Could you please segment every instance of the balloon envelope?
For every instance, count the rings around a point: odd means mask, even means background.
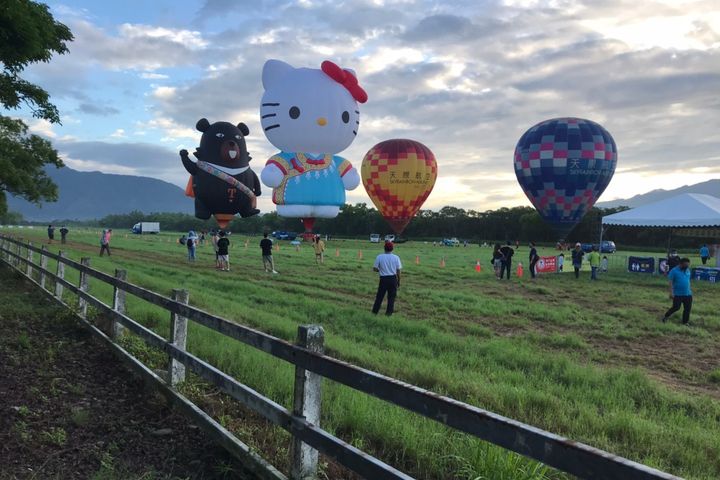
[[[363,184],[372,201],[398,236],[402,232],[430,194],[437,178],[437,165],[433,153],[424,145],[416,141],[404,139],[394,139],[381,142],[368,151],[362,162],[361,173]]]
[[[519,140],[515,150],[514,167],[518,181],[529,199],[545,221],[551,225],[564,238],[592,207],[608,185],[614,173],[617,162],[617,148],[614,140],[608,131],[593,121],[577,118],[558,118],[544,121],[530,128]]]

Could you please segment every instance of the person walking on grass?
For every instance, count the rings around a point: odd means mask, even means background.
[[[512,263],[512,258],[514,254],[514,251],[511,245],[510,241],[507,241],[505,246],[503,246],[500,250],[503,256],[501,264],[501,269],[500,278],[501,280],[506,273],[508,281],[510,278]]]
[[[691,274],[690,267],[690,260],[687,258],[680,258],[679,265],[670,270],[667,277],[669,281],[669,297],[673,302],[671,307],[664,315],[662,319],[663,323],[667,321],[670,316],[679,310],[681,306],[683,307],[682,322],[685,325],[689,325],[690,316],[693,300],[690,284]]]
[[[219,238],[217,242],[218,251],[218,255],[220,270],[225,271],[230,271],[229,260],[229,252],[230,242],[226,235],[224,231],[219,231]]]
[[[537,251],[536,246],[534,242],[530,242],[529,264],[531,279],[536,279],[536,266],[539,260],[539,257]]]
[[[275,269],[274,264],[274,260],[272,255],[273,243],[268,237],[268,233],[264,233],[263,238],[260,242],[260,246],[262,254],[262,258],[264,270],[267,273],[277,274],[278,273]]]
[[[710,257],[710,251],[706,243],[701,246],[699,253],[703,265],[706,265],[708,260]]]
[[[111,255],[110,246],[110,242],[112,233],[112,229],[108,229],[102,231],[100,238],[100,256],[102,257],[105,251],[109,257]]]
[[[220,269],[220,262],[218,250],[218,241],[220,237],[219,236],[217,231],[213,230],[211,233],[211,239],[215,255],[216,269]]]
[[[66,244],[66,238],[69,231],[66,226],[63,225],[60,230],[61,238],[61,244]]]
[[[609,260],[607,256],[605,254],[602,258],[601,263],[601,267],[600,269],[601,273],[607,273],[609,269]]]
[[[313,246],[315,253],[316,264],[324,264],[324,258],[325,244],[323,240],[321,239],[320,235],[315,235],[314,242]]]
[[[494,247],[493,254],[493,261],[492,261],[496,278],[499,280],[501,279],[502,266],[502,262],[504,257],[501,251],[501,245],[497,242]]]
[[[564,264],[564,253],[560,253],[557,257],[557,266],[558,272],[563,272]]]
[[[591,280],[597,280],[597,275],[600,265],[601,261],[601,257],[596,246],[592,246],[592,249],[588,256],[588,260],[591,267]]]
[[[51,224],[49,224],[47,229],[48,243],[51,244],[52,244],[54,239],[54,235],[55,227]]]
[[[392,242],[385,242],[384,247],[384,253],[378,255],[374,263],[373,270],[379,274],[379,283],[374,304],[372,310],[372,314],[378,314],[386,293],[388,298],[386,309],[386,315],[391,316],[394,312],[394,306],[395,300],[400,283],[402,266],[400,258],[393,253],[394,246]]]
[[[574,250],[572,252],[572,262],[576,279],[579,278],[580,268],[581,270],[584,253],[580,243],[578,242],[575,246]]]

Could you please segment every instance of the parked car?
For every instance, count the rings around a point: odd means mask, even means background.
[[[370,237],[370,242],[373,243],[379,243],[380,241],[380,234],[371,234]]]
[[[460,242],[457,238],[453,237],[454,238],[446,238],[442,240],[442,244],[445,246],[459,246]]]
[[[394,242],[395,240],[395,235],[391,234],[389,234],[385,236],[384,240],[387,242]]]
[[[279,240],[294,240],[297,238],[297,234],[293,232],[281,231],[276,231],[272,233],[273,237]]]
[[[617,249],[615,243],[612,241],[602,241],[602,248],[599,248],[600,253],[615,253]],[[583,243],[581,246],[582,250],[587,253],[591,251],[593,247],[598,247],[598,244],[588,243]]]

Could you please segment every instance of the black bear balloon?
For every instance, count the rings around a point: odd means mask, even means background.
[[[258,214],[256,197],[261,194],[260,182],[257,176],[249,167],[250,157],[246,148],[245,136],[249,134],[249,128],[242,122],[236,126],[228,122],[218,122],[211,124],[203,117],[196,123],[196,129],[202,133],[200,145],[194,153],[198,162],[193,162],[189,157],[187,150],[180,150],[180,156],[184,167],[192,175],[186,190],[187,195],[195,198],[195,217],[206,220],[213,214],[219,226],[225,229],[236,213],[245,218]]]

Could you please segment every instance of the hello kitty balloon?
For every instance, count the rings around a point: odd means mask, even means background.
[[[353,142],[359,129],[359,103],[367,102],[367,93],[359,86],[353,71],[342,69],[328,60],[322,63],[321,69],[297,68],[278,60],[268,60],[263,67],[262,81],[265,91],[262,98],[260,111],[262,127],[268,140],[281,151],[268,160],[261,174],[262,183],[273,189],[273,200],[280,216],[302,218],[307,229],[311,230],[314,218],[334,218],[345,201],[345,190],[354,190],[361,180],[358,171],[345,159],[337,155]]]

